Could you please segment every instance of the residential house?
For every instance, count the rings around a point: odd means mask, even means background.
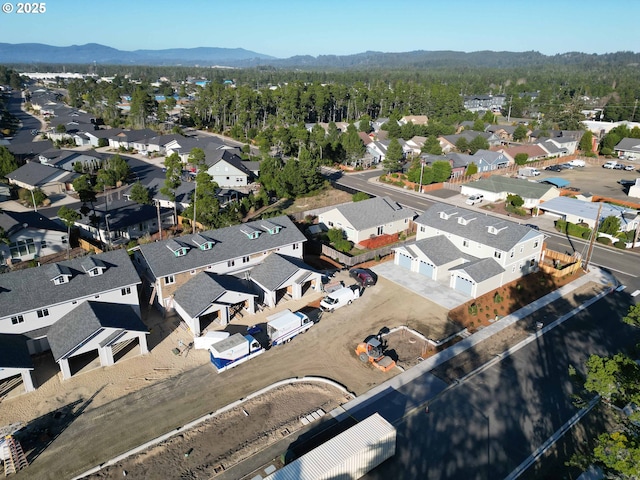
[[[155,131],[148,129],[141,129],[137,130],[124,130],[116,133],[108,138],[110,148],[117,149],[126,149],[124,150],[134,149],[134,145],[138,142],[157,136]]]
[[[394,262],[401,267],[423,275],[430,280],[443,282],[452,289],[474,298],[537,270],[542,253],[544,235],[540,232],[519,224],[460,207],[442,204],[435,204],[415,220],[418,230],[415,244],[400,247],[395,250]]]
[[[97,350],[102,366],[108,366],[114,363],[114,349],[126,342],[138,341],[141,353],[147,353],[146,335],[147,330],[140,320],[140,310],[137,287],[140,279],[125,250],[117,250],[109,252],[7,273],[0,276],[0,334],[26,337],[26,344],[29,354],[38,354],[51,349],[65,379],[72,375],[74,357]]]
[[[595,202],[589,202],[569,197],[561,196],[550,200],[540,205],[540,210],[546,215],[566,221],[575,224],[584,224],[588,226],[592,229],[596,226],[596,222],[599,212],[599,225],[603,222],[605,218],[612,216],[620,219],[620,232],[635,231],[640,223],[639,211],[617,205]]]
[[[390,119],[386,117],[381,117],[371,122],[371,125],[373,129],[376,133],[380,131],[382,126],[387,123]]]
[[[571,137],[553,137],[555,138],[539,139],[536,144],[549,151],[551,156],[563,156],[572,155],[576,153],[578,146],[579,139]],[[556,148],[549,148],[551,144]]]
[[[504,105],[506,101],[506,95],[488,95],[470,95],[464,97],[464,108],[472,112],[485,111],[499,111]]]
[[[483,195],[485,200],[491,202],[505,201],[508,195],[519,195],[524,201],[523,207],[529,209],[537,207],[542,203],[560,196],[560,191],[552,185],[534,182],[522,179],[514,178],[498,175],[492,175],[492,176],[462,185],[461,190],[461,195]]]
[[[244,163],[238,155],[228,150],[205,150],[206,155],[205,162],[207,166],[207,171],[214,181],[221,187],[235,188],[246,187],[255,180],[253,173]]]
[[[488,125],[485,130],[486,131],[498,136],[501,140],[503,144],[506,144],[513,141],[513,135],[517,127],[512,125]]]
[[[27,345],[28,338],[22,335],[0,334],[0,384],[10,381],[18,376],[21,377],[25,392],[29,392],[35,390],[34,381],[32,377],[32,373],[34,366]]]
[[[50,149],[40,154],[38,158],[40,162],[44,165],[52,166],[58,168],[71,172],[75,172],[75,164],[80,164],[84,171],[97,171],[112,155],[96,152],[59,149]]]
[[[477,160],[472,155],[453,152],[449,152],[446,156],[437,156],[438,160],[442,160],[449,161],[452,167],[452,171],[451,176],[453,178],[460,177],[465,175],[468,167],[471,163],[475,163]],[[424,154],[421,158],[425,157]]]
[[[53,143],[49,140],[44,140],[40,141],[19,143],[12,143],[6,147],[13,154],[18,164],[22,164],[36,160],[37,161],[38,156],[43,152],[53,148]]]
[[[438,139],[442,150],[444,154],[457,150],[456,144],[462,139],[469,143],[478,136],[481,136],[486,139],[490,147],[496,147],[500,145],[502,141],[497,135],[487,132],[479,132],[471,130],[464,130],[458,134],[452,135],[439,136]]]
[[[473,161],[478,168],[478,172],[486,172],[506,168],[515,162],[502,152],[483,150],[481,149],[472,155]]]
[[[401,117],[398,123],[402,126],[411,123],[415,125],[419,125],[424,126],[428,125],[428,117],[425,115],[409,115]]]
[[[406,142],[407,148],[410,149],[411,154],[416,155],[420,155],[423,147],[426,141],[426,137],[420,136],[415,136]]]
[[[305,237],[287,216],[282,216],[203,232],[193,235],[185,235],[169,240],[140,245],[133,250],[134,263],[146,285],[152,292],[152,301],[162,311],[173,310],[175,306],[173,297],[177,290],[194,276],[203,271],[221,275],[226,274],[240,276],[265,260],[268,254],[274,252],[291,257],[302,258]]]
[[[102,129],[98,129],[94,128],[93,130],[87,130],[81,133],[82,135],[88,138],[89,144],[92,147],[99,147],[106,143],[108,145],[109,138],[114,137],[125,131],[118,128]],[[81,139],[81,143],[85,143],[83,139]],[[79,144],[77,139],[75,144]]]
[[[79,175],[61,169],[45,165],[35,162],[29,162],[10,173],[6,175],[9,183],[25,189],[32,190],[39,188],[47,195],[62,193],[72,190],[72,181]]]
[[[519,154],[526,154],[529,162],[537,161],[545,159],[549,156],[548,152],[540,146],[535,144],[533,145],[522,145],[506,148],[500,151],[513,163],[515,163],[515,157]]]
[[[623,138],[614,148],[614,150],[618,156],[623,157],[629,160],[640,160],[640,139],[632,138]]]
[[[163,208],[157,206],[140,204],[123,198],[114,198],[110,193],[108,196],[99,198],[102,203],[96,203],[88,215],[83,215],[75,224],[80,230],[80,235],[100,242],[109,246],[125,244],[132,240],[159,232],[158,219],[162,222],[162,228],[165,229],[175,224],[173,209]],[[92,222],[91,217],[95,213],[98,222]]]
[[[413,210],[406,209],[388,197],[375,197],[363,201],[341,204],[332,209],[318,215],[318,224],[323,224],[327,229],[336,228],[343,230],[347,239],[355,243],[382,235],[397,234],[408,230],[416,214]]]
[[[5,210],[0,213],[0,226],[4,231],[10,244],[0,243],[0,264],[5,264],[31,260],[65,251],[68,245],[67,228],[60,223],[56,222],[37,212],[28,211],[24,212],[14,212]]]

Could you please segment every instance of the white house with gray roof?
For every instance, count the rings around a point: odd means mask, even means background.
[[[592,229],[595,227],[599,209],[600,209],[600,224],[609,216],[617,217],[620,221],[620,231],[626,232],[636,230],[640,222],[640,217],[637,210],[611,204],[595,202],[590,202],[564,196],[555,198],[540,205],[540,210],[547,215],[561,219],[574,224],[586,224]]]
[[[486,201],[492,202],[505,201],[509,194],[520,196],[524,201],[523,208],[533,208],[538,206],[542,203],[560,196],[560,191],[552,185],[529,181],[524,179],[514,178],[498,175],[493,176],[464,184],[461,188],[461,194],[466,196],[482,194]]]
[[[65,360],[61,365],[65,379],[71,374],[68,362],[75,355],[92,350],[100,351],[100,358],[108,359],[110,354],[107,350],[124,341],[130,341],[129,330],[123,326],[113,327],[119,332],[107,338],[98,333],[94,336],[89,335],[79,340],[76,330],[86,332],[85,315],[78,314],[77,308],[89,301],[108,305],[101,312],[114,312],[116,308],[127,308],[127,318],[141,318],[137,287],[140,279],[125,250],[117,250],[105,253],[8,273],[0,275],[0,334],[22,335],[27,338],[26,344],[30,354],[36,354],[52,349],[49,339],[49,332],[56,323],[66,318],[74,328],[65,328],[62,336],[65,341],[61,344],[70,348],[58,357]],[[138,332],[135,336],[139,338],[141,351],[146,352],[146,341],[139,329],[140,324],[131,320],[132,330]],[[107,325],[112,313],[105,314],[97,317]],[[79,342],[75,345],[71,345],[73,339]]]
[[[414,221],[418,227],[415,243],[396,248],[394,260],[395,264],[421,274],[431,280],[437,281],[467,295],[471,298],[475,298],[531,272],[536,271],[542,254],[543,234],[528,227],[506,220],[463,208],[436,203]]]
[[[345,233],[347,239],[355,243],[385,234],[394,234],[403,232],[409,229],[410,223],[417,215],[414,211],[403,207],[388,197],[375,197],[367,200],[342,204],[319,215],[318,220],[320,224],[324,224],[328,229],[335,228],[342,229]]]
[[[640,139],[634,138],[624,138],[614,147],[614,151],[620,156],[624,156],[629,160],[640,160]]]
[[[150,287],[152,294],[152,300],[162,312],[175,309],[174,295],[179,288],[200,272],[205,271],[221,275],[226,274],[240,276],[265,260],[269,253],[276,252],[291,257],[302,259],[305,237],[287,216],[282,216],[203,232],[193,235],[186,235],[167,240],[141,245],[133,249],[134,263],[145,285]]]

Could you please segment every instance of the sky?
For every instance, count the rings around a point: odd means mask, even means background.
[[[46,9],[43,13],[17,14],[18,2],[0,0],[0,43],[40,43],[63,46],[97,43],[122,50],[209,47],[240,48],[280,58],[287,58],[296,55],[345,55],[371,51],[394,52],[450,50],[468,52],[484,50],[520,52],[536,51],[549,55],[574,51],[599,54],[620,51],[640,52],[639,24],[640,0],[543,0],[531,1],[515,0],[499,3],[476,0],[187,0],[50,0],[42,3]]]

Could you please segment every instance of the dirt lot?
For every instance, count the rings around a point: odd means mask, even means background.
[[[85,373],[91,363],[72,379],[62,382],[52,361],[44,377],[38,380],[40,387],[34,392],[4,399],[0,411],[0,426],[22,421],[27,428],[17,435],[25,448],[31,464],[14,478],[58,479],[71,477],[117,455],[282,379],[310,375],[329,377],[359,395],[399,373],[398,369],[385,373],[359,361],[354,352],[357,343],[382,329],[403,325],[418,317],[424,323],[445,321],[443,313],[425,299],[381,278],[376,286],[368,288],[362,297],[350,305],[323,316],[317,325],[288,344],[269,350],[256,359],[218,375],[210,365],[206,351],[191,350],[187,355],[174,355],[171,351],[181,343],[187,346],[190,334],[177,326],[177,318],[164,320],[154,311],[145,319],[152,330],[149,340],[150,354],[126,359],[110,368],[99,368]],[[320,298],[321,293],[308,294],[302,301],[288,301],[278,306],[295,310]],[[272,310],[253,316],[246,315],[242,321],[246,324],[261,324]],[[229,330],[241,330],[240,322],[233,321]],[[340,272],[348,283],[348,272]]]

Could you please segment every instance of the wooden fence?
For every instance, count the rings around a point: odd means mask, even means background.
[[[551,250],[545,249],[544,252],[543,258],[539,265],[540,269],[546,273],[554,277],[560,277],[571,274],[580,269],[582,266],[581,258],[576,255],[570,255]]]
[[[97,254],[103,253],[103,250],[99,247],[82,238],[78,238],[79,246],[84,250],[88,252],[93,252]]]
[[[415,242],[415,237],[412,237],[411,239],[394,243],[394,244],[381,247],[353,256],[340,252],[328,245],[322,243],[322,255],[330,258],[338,262],[348,268],[350,268],[362,263],[375,259],[376,257],[381,258],[393,253],[394,249],[407,244]]]

